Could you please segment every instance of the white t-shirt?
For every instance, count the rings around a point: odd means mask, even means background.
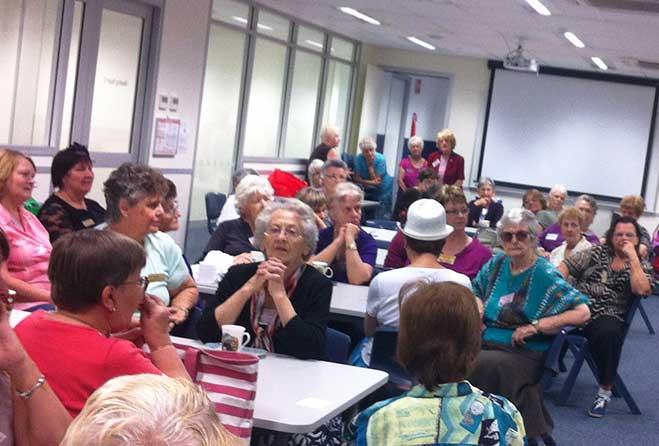
[[[558,267],[565,258],[565,254],[567,247],[567,242],[564,241],[560,246],[551,251],[550,256],[550,261],[553,265]],[[571,252],[570,255],[577,253],[577,252],[585,250],[591,247],[592,245],[583,235]]]
[[[377,319],[378,325],[399,328],[399,291],[405,284],[422,279],[432,282],[453,282],[466,287],[470,290],[472,289],[470,280],[467,276],[445,268],[440,269],[411,267],[405,267],[398,269],[383,272],[377,275],[372,281],[369,288],[366,311],[368,315]]]
[[[239,215],[235,206],[235,193],[228,196],[219,216],[217,222],[218,225],[224,221],[231,220],[239,218]]]

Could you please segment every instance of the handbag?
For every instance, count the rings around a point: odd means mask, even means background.
[[[176,349],[193,381],[206,391],[215,408],[222,423],[227,430],[241,439],[241,444],[249,445],[253,426],[253,419],[254,403],[256,395],[258,364],[259,360],[257,356],[239,352],[202,350],[186,345],[174,343]]]
[[[268,179],[274,191],[275,196],[294,198],[299,190],[307,187],[307,183],[291,173],[278,169],[274,169]]]

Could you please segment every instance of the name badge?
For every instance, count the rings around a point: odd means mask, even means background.
[[[438,260],[440,263],[444,263],[453,265],[456,259],[456,256],[445,254],[442,253],[438,258]]]
[[[432,165],[433,167],[437,167],[438,166],[440,162],[439,159],[437,159],[433,161]]]
[[[95,226],[95,223],[93,219],[89,218],[84,220],[83,219],[82,223],[85,228],[87,228]]]
[[[545,238],[546,240],[555,241],[558,239],[558,234],[556,233],[548,233]]]
[[[166,282],[169,276],[165,273],[155,273],[153,274],[149,274],[147,277],[149,281],[149,283],[160,282]]]

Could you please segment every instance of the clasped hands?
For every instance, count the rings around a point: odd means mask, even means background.
[[[266,287],[268,292],[275,300],[279,298],[287,298],[283,280],[286,269],[286,266],[277,258],[271,257],[259,264],[256,272],[248,282],[254,292],[258,292]]]

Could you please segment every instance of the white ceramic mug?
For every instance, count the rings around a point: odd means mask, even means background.
[[[239,351],[246,345],[250,342],[251,338],[250,334],[246,332],[244,327],[237,325],[222,325],[222,336],[229,335],[233,338],[232,346],[234,351]]]
[[[204,284],[211,284],[215,282],[217,278],[217,270],[216,265],[208,263],[199,263],[197,273],[197,279],[196,277],[197,282]]]
[[[329,278],[333,278],[333,271],[330,266],[326,262],[318,261],[313,261],[309,263],[312,266],[322,274]]]
[[[257,263],[260,262],[265,261],[265,256],[263,252],[262,251],[258,251],[254,250],[256,251],[250,251],[250,254],[252,258],[253,262]]]

